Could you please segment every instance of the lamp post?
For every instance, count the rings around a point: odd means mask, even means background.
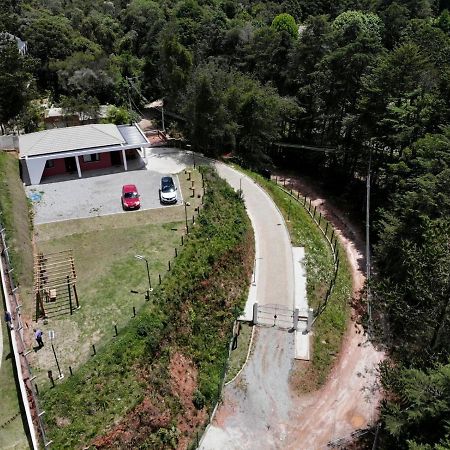
[[[161,110],[162,114],[162,129],[163,133],[165,133],[165,129],[164,112],[164,99],[162,99],[162,106]]]
[[[149,269],[148,260],[144,256],[140,255],[135,255],[135,257],[136,259],[145,261],[147,270],[148,280],[149,289],[148,290],[148,296],[149,296],[151,291],[153,290],[151,286],[151,282]]]
[[[51,343],[51,345],[54,356],[58,370],[60,379],[64,378],[64,376],[61,371],[59,363],[57,357],[55,349],[53,344],[53,340],[55,337],[55,333],[53,330],[49,330],[49,336]]]
[[[188,144],[186,146],[188,149],[189,152],[190,150],[193,158],[193,167],[195,170],[196,166],[195,159],[195,154],[193,150],[191,150],[191,146],[192,145]]]

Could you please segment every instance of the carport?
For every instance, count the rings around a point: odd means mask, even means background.
[[[125,171],[128,171],[127,158],[134,150],[142,159],[144,154],[144,148],[151,145],[138,125],[135,123],[131,125],[94,124],[63,128],[57,128],[19,136],[19,150],[23,181],[28,185],[36,185],[41,183],[41,178],[66,173],[76,172],[81,179],[84,171],[109,167],[116,164],[122,164]]]

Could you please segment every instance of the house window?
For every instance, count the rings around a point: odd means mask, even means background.
[[[47,160],[45,164],[45,168],[53,168],[54,166],[54,161],[52,160]]]
[[[84,155],[83,157],[83,161],[86,162],[93,162],[101,160],[99,154],[90,154],[88,155]]]

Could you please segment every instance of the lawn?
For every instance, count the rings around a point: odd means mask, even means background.
[[[115,338],[115,325],[119,330],[125,327],[134,316],[133,307],[136,312],[146,303],[145,294],[148,287],[148,280],[145,261],[134,259],[135,254],[144,255],[148,260],[152,287],[159,283],[159,274],[162,278],[168,273],[168,261],[174,259],[176,247],[179,252],[181,245],[181,237],[185,232],[185,215],[184,206],[179,206],[117,215],[75,220],[40,225],[36,227],[36,249],[44,254],[72,249],[77,276],[77,291],[81,308],[70,315],[67,308],[59,315],[49,314],[48,324],[40,321],[38,326],[44,333],[44,348],[28,356],[39,385],[49,382],[47,375],[48,370],[58,373],[55,357],[48,340],[48,330],[55,331],[54,346],[61,370],[66,375],[71,367],[73,372],[93,355],[93,344],[98,350]],[[192,203],[187,209],[190,223],[200,199],[189,198],[187,177],[181,172],[180,177],[184,198]],[[194,176],[201,179],[197,171]]]
[[[5,228],[8,241],[10,257],[14,265],[15,269],[13,273],[15,280],[21,282],[20,294],[22,298],[32,284],[32,267],[33,263],[31,241],[31,222],[29,216],[29,207],[19,175],[18,159],[14,154],[0,151],[0,209],[1,213],[0,220]],[[2,397],[0,412],[0,449],[19,449],[28,448],[28,443],[20,409],[18,399],[20,395],[15,380],[14,361],[12,357],[9,337],[3,317],[5,303],[1,294],[0,309],[3,345],[3,352],[1,356],[0,379],[0,390]]]
[[[232,380],[236,376],[243,366],[246,360],[249,349],[251,339],[252,331],[252,325],[248,323],[241,323],[241,328],[239,336],[237,342],[237,348],[231,351],[230,356],[228,363],[228,368],[225,379],[226,383]]]

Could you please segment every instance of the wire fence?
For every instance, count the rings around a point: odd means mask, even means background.
[[[17,376],[23,378],[18,380],[19,384],[23,383],[26,391],[22,398],[24,403],[25,411],[30,411],[31,417],[27,417],[28,426],[32,437],[36,435],[35,430],[40,441],[46,449],[51,442],[47,440],[44,421],[43,417],[44,413],[41,409],[39,404],[38,393],[33,374],[27,356],[33,350],[27,350],[24,340],[24,327],[22,319],[22,306],[17,292],[18,288],[15,282],[13,274],[14,269],[12,265],[7,242],[5,228],[0,220],[0,236],[1,256],[4,269],[6,292],[4,292],[6,310],[11,314],[11,339],[14,340],[13,345],[13,350],[17,368]]]
[[[301,205],[310,216],[323,235],[330,247],[333,259],[334,269],[327,291],[322,302],[314,312],[314,318],[312,324],[313,325],[316,320],[325,309],[335,286],[339,268],[340,261],[339,257],[338,238],[332,225],[329,221],[324,218],[321,211],[317,211],[317,206],[312,204],[312,199],[307,197],[306,195],[301,195],[300,191],[295,191],[288,181],[288,177],[281,177],[275,176],[276,177],[271,179],[276,185],[279,188],[292,199]],[[290,206],[288,209],[288,221],[290,218]]]

